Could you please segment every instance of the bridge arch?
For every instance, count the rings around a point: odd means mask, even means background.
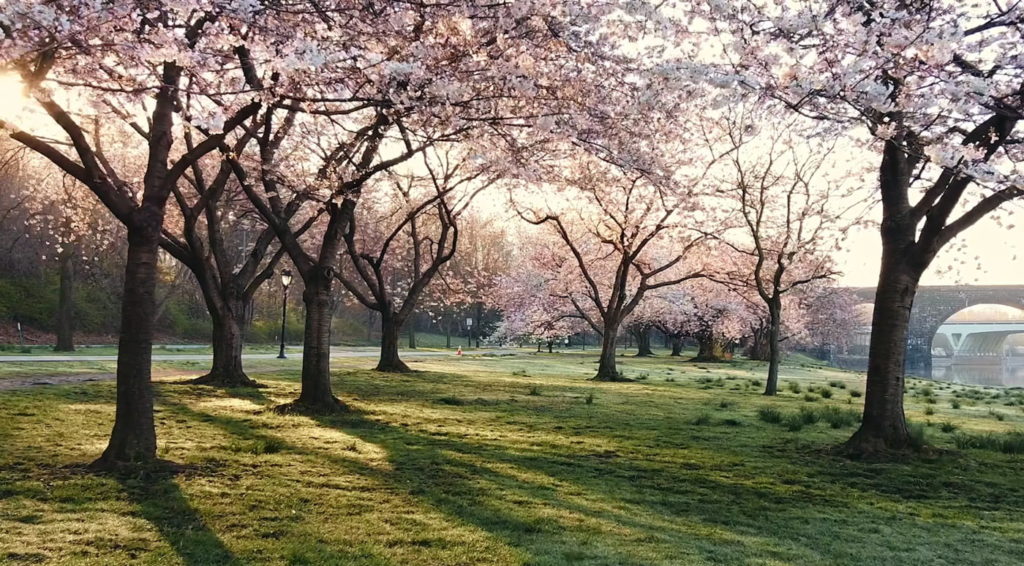
[[[933,339],[932,346],[933,356],[948,357],[1003,357],[1004,345],[1009,337],[1024,333],[1024,308],[1012,306],[989,304],[985,303],[972,306],[959,310],[943,322]]]
[[[916,296],[911,316],[907,342],[906,371],[916,375],[931,376],[933,340],[940,326],[949,318],[958,312],[968,307],[984,304],[1001,305],[1020,309],[1024,307],[1024,285],[970,286],[921,286]],[[866,302],[874,302],[875,288],[861,288],[852,290],[858,298]]]

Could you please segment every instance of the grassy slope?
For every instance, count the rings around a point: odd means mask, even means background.
[[[595,369],[592,355],[571,354],[434,360],[414,364],[425,373],[392,377],[364,370],[373,360],[337,360],[336,390],[358,411],[337,420],[282,417],[263,411],[267,405],[293,397],[298,389],[296,372],[256,375],[271,388],[230,392],[158,383],[161,456],[186,465],[177,477],[117,478],[87,474],[79,466],[101,452],[112,421],[112,382],[0,393],[0,562],[199,564],[239,563],[381,565],[430,564],[1018,564],[1024,542],[1022,457],[971,449],[903,463],[865,464],[832,457],[825,450],[853,432],[818,423],[796,432],[757,420],[757,408],[772,405],[788,413],[805,406],[858,408],[849,390],[862,390],[861,375],[807,366],[785,366],[782,381],[800,383],[802,391],[770,399],[759,396],[762,366],[753,363],[695,364],[666,359],[623,359],[626,373],[643,381],[601,385],[584,380]],[[914,384],[907,399],[910,418],[925,423],[932,444],[951,449],[950,434],[939,432],[939,422],[956,422],[962,430],[1008,430],[1021,427],[1020,392],[950,405],[957,387]],[[803,400],[808,387],[841,380],[831,399]]]

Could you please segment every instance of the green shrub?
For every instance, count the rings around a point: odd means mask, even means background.
[[[532,385],[528,391],[528,395],[533,396],[539,396],[541,395],[541,391],[538,385]]]
[[[438,402],[442,404],[448,405],[459,406],[467,404],[463,399],[453,396],[446,396],[438,398]]]
[[[819,392],[819,394],[823,399],[828,399],[832,398],[833,394],[833,390],[827,387],[823,387]]]
[[[830,380],[828,383],[829,386],[834,388],[841,389],[846,389],[846,385],[845,382],[838,380]]]
[[[947,420],[940,424],[940,430],[944,433],[951,433],[958,429],[958,425],[952,422]]]
[[[768,423],[777,424],[781,422],[783,418],[781,411],[775,407],[767,406],[769,407],[760,407],[757,412],[759,419]]]
[[[802,399],[806,402],[816,402],[819,398],[819,397],[810,393],[805,393]]]
[[[1004,421],[1006,416],[1002,413],[994,410],[995,409],[989,409],[989,414],[999,421]]]
[[[912,448],[919,450],[924,448],[927,444],[927,437],[925,427],[918,423],[908,422],[909,441]]]
[[[285,444],[283,440],[272,437],[271,438],[259,439],[244,442],[239,440],[234,441],[227,447],[230,451],[238,453],[244,453],[256,455],[271,454],[277,453],[281,451],[285,448]]]
[[[829,406],[821,409],[819,413],[821,419],[828,423],[832,429],[838,429],[851,426],[860,422],[861,416],[859,412],[849,409],[841,409],[837,407]]]
[[[735,403],[733,401],[725,400],[721,400],[717,403],[718,408],[725,409],[732,407]]]
[[[797,414],[804,424],[814,424],[818,422],[820,418],[818,411],[813,408],[808,407],[804,406],[799,408]]]
[[[798,394],[802,391],[800,384],[798,382],[790,381],[786,385],[787,389],[793,393]]]
[[[858,390],[850,390],[849,393],[850,397],[855,398],[859,398],[862,396],[862,392]]]
[[[805,426],[805,422],[799,413],[792,413],[785,416],[781,424],[790,432],[796,432],[800,430]]]
[[[960,409],[962,405],[960,400],[958,399],[953,399],[950,404],[952,409]]]
[[[585,397],[584,400],[585,400],[585,404],[589,405],[593,404],[595,400],[595,396],[593,392],[589,392]]]
[[[924,412],[925,415],[934,415],[935,413],[935,409],[931,406],[930,405],[925,407]]]

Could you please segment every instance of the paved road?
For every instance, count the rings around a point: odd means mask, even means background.
[[[83,355],[0,355],[0,363],[9,362],[74,362],[117,361],[117,355]],[[152,361],[207,361],[212,360],[212,354],[153,354]],[[355,357],[375,357],[379,355],[379,350],[375,348],[354,349],[332,349],[332,357],[338,358]],[[429,351],[401,350],[402,358],[435,357],[443,357],[456,355],[454,351]],[[277,358],[277,354],[267,353],[243,354],[243,360],[268,360]],[[491,350],[469,350],[466,355],[515,353],[515,350],[489,349]],[[301,359],[303,355],[299,352],[287,352],[288,359]]]

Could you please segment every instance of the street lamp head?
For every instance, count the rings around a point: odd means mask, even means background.
[[[292,280],[292,273],[290,269],[284,269],[281,273],[281,279],[282,285],[286,288],[289,286]]]

